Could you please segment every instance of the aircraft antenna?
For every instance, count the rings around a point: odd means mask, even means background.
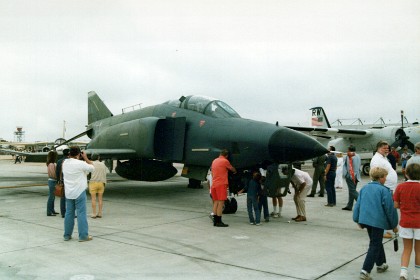
[[[350,124],[353,125],[356,123],[358,123],[358,125],[363,125],[363,123],[361,119],[359,118],[357,118],[357,119],[353,121],[354,122]]]
[[[122,114],[133,111],[141,109],[141,104],[143,103],[139,103],[128,107],[122,108]]]
[[[387,125],[386,124],[383,118],[383,117],[380,117],[376,122],[375,120],[374,124],[378,123],[378,122],[383,125]]]

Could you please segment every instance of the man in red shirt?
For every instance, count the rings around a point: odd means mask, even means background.
[[[227,198],[227,190],[229,185],[228,180],[228,172],[229,170],[236,174],[236,169],[232,166],[227,158],[228,158],[229,151],[225,149],[221,151],[220,156],[213,161],[211,166],[212,176],[212,180],[211,193],[213,200],[214,226],[219,227],[226,227],[229,225],[222,223],[222,214],[224,203]]]
[[[390,153],[394,156],[396,160],[396,164],[398,165],[400,161],[400,154],[396,151],[395,147],[392,147],[391,145],[391,149]]]

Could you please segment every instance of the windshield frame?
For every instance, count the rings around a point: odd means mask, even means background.
[[[239,114],[231,107],[226,103],[220,100],[210,97],[198,95],[191,95],[186,97],[182,96],[180,99],[167,101],[166,104],[171,105],[169,106],[177,107],[200,113],[209,116],[216,118],[241,118]]]

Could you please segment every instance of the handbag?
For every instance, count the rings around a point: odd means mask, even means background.
[[[64,185],[63,181],[59,180],[60,181],[57,181],[54,192],[55,196],[60,197],[64,197]]]
[[[61,170],[59,180],[57,180],[54,192],[54,195],[58,197],[64,197],[65,195],[64,183],[62,179],[62,172]]]

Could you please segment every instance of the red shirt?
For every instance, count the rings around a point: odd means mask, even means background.
[[[401,214],[400,225],[405,228],[420,228],[420,182],[416,181],[408,181],[398,185],[394,193],[393,197],[394,201],[399,203],[400,210]]]
[[[392,155],[394,155],[395,159],[396,157],[396,161],[398,164],[400,157],[400,155],[397,151],[393,150],[395,151],[391,151]]]
[[[233,168],[229,161],[223,156],[219,156],[219,157],[215,159],[212,163],[211,169],[212,171],[212,188],[228,186],[228,172],[229,170],[233,170]]]

